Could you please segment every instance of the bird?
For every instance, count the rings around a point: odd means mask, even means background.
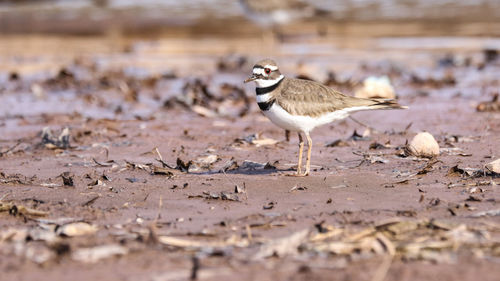
[[[276,62],[271,59],[264,59],[257,62],[253,67],[251,76],[246,79],[244,83],[254,81],[256,85],[256,101],[263,114],[273,123],[279,127],[290,131],[297,132],[299,140],[299,159],[295,176],[306,176],[310,174],[311,153],[313,144],[310,135],[311,131],[315,128],[347,117],[352,113],[359,111],[381,109],[405,109],[409,107],[398,104],[396,100],[358,98],[346,95],[322,84],[314,81],[285,77],[280,71]],[[308,147],[306,159],[305,172],[301,172],[304,144],[302,134],[306,136]]]

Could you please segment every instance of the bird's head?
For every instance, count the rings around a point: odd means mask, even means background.
[[[243,82],[247,83],[251,81],[255,81],[258,87],[268,87],[274,85],[280,81],[284,77],[279,70],[277,63],[270,59],[265,59],[256,63],[253,67],[252,71],[252,75]]]

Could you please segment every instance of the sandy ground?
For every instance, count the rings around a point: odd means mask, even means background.
[[[88,280],[96,277],[111,280],[302,280],[478,280],[497,280],[500,275],[500,192],[498,175],[488,172],[483,166],[500,157],[500,116],[498,111],[478,112],[475,107],[498,93],[500,64],[493,51],[482,50],[492,42],[462,37],[462,49],[449,48],[439,38],[427,39],[436,48],[418,49],[407,46],[411,39],[391,38],[355,41],[338,39],[300,43],[274,43],[271,51],[262,50],[261,41],[167,40],[127,42],[124,50],[91,38],[84,40],[31,38],[25,54],[14,57],[11,53],[28,38],[14,37],[0,44],[2,55],[0,138],[0,280]],[[286,141],[284,131],[274,126],[258,110],[253,97],[253,85],[242,85],[259,53],[272,53],[287,76],[303,75],[352,94],[365,76],[389,75],[401,102],[411,108],[407,110],[356,113],[354,118],[372,129],[349,119],[319,128],[313,132],[312,175],[302,178],[292,177],[298,156],[297,135]],[[402,155],[407,142],[419,131],[430,131],[441,145],[441,155],[432,160]],[[326,146],[339,139],[340,146]],[[69,139],[64,136],[63,128],[68,128]]]

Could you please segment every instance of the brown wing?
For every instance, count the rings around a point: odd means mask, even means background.
[[[317,82],[307,80],[295,79],[286,79],[280,88],[279,94],[276,97],[276,101],[280,106],[293,115],[307,115],[315,117],[320,115],[349,107],[360,106],[370,106],[379,103],[376,100],[362,99],[344,95],[344,94]]]

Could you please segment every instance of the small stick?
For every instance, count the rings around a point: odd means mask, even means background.
[[[370,126],[365,124],[351,116],[349,116],[350,119],[356,123],[371,130],[375,133],[379,133],[381,132],[376,129]]]
[[[251,229],[249,225],[247,223],[245,226],[247,234],[248,240],[251,241],[252,241],[253,238],[252,235]]]
[[[162,198],[162,196],[160,196],[158,206],[158,214],[156,218],[156,221],[161,218],[161,211],[163,203]],[[156,225],[156,222],[155,223]]]
[[[14,149],[19,145],[21,144],[21,142],[17,142],[17,143],[6,150],[1,152],[0,153],[0,157],[6,154]]]

